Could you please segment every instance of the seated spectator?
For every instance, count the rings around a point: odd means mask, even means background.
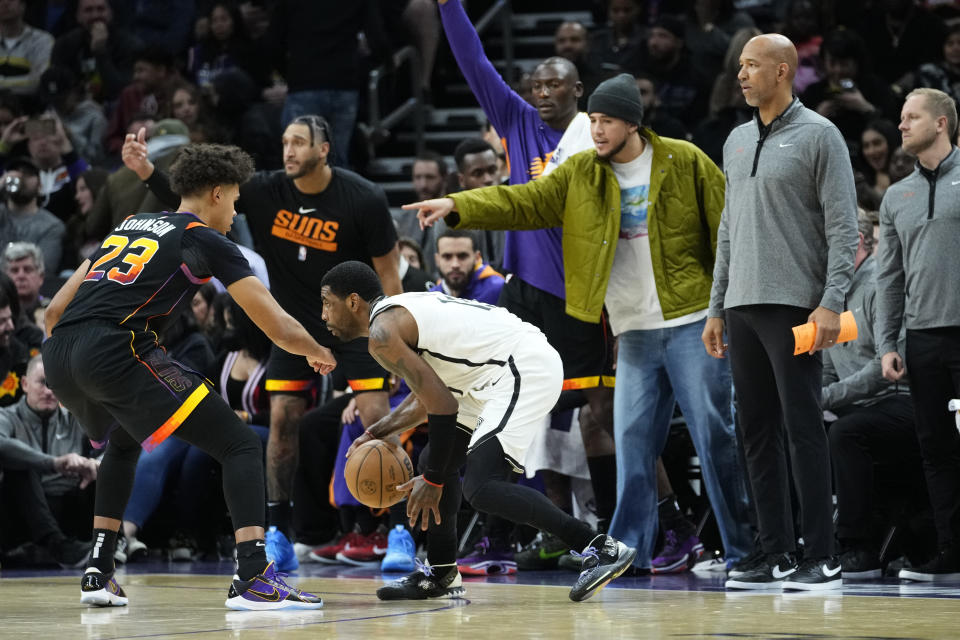
[[[24,19],[27,0],[6,0],[0,4],[0,56],[5,62],[0,68],[0,89],[7,89],[19,95],[29,95],[36,91],[42,73],[49,66],[54,42],[53,36],[46,32],[27,25]]]
[[[97,198],[103,190],[109,174],[105,169],[92,168],[79,175],[76,180],[75,195],[76,208],[73,215],[66,221],[66,231],[63,257],[61,261],[61,269],[74,269],[86,259],[101,245],[102,237],[88,235],[86,228],[86,220]]]
[[[227,140],[227,134],[216,125],[207,113],[208,109],[207,101],[197,86],[184,80],[174,84],[171,89],[170,117],[182,122],[188,127],[191,142],[198,143],[206,142],[221,143]]]
[[[605,71],[616,72],[624,71],[635,75],[642,68],[645,44],[644,31],[640,24],[639,18],[642,10],[641,2],[637,0],[610,0],[607,6],[607,26],[591,34],[589,40],[589,51],[594,59]]]
[[[908,176],[917,168],[917,158],[909,153],[901,145],[892,152],[889,168],[889,171],[891,184],[895,183]]]
[[[80,566],[88,556],[89,544],[78,542],[75,537],[89,538],[90,522],[93,515],[92,482],[97,478],[98,462],[89,457],[90,445],[75,417],[59,406],[56,396],[46,385],[42,359],[37,356],[30,360],[23,382],[24,395],[18,403],[0,410],[0,466],[4,471],[2,495],[7,521],[22,521],[26,526],[12,529],[22,536],[26,534],[48,552],[48,557],[66,567]],[[29,563],[41,558],[21,548],[4,556],[4,564]],[[23,542],[22,538],[4,542]]]
[[[897,485],[907,484],[916,489],[911,495],[921,495],[923,468],[914,422],[914,412],[907,385],[891,383],[883,378],[874,333],[877,294],[873,254],[873,224],[862,216],[859,221],[859,242],[852,285],[847,295],[847,305],[854,315],[858,328],[858,339],[823,351],[823,408],[839,418],[828,427],[838,512],[836,527],[842,553],[841,561],[844,580],[861,580],[881,577],[879,550],[883,532],[874,526],[876,472],[885,471]]]
[[[444,158],[436,152],[427,150],[416,156],[412,169],[412,186],[418,201],[440,197],[446,192],[446,183],[448,172]],[[431,274],[436,270],[433,255],[436,235],[434,227],[420,228],[418,220],[406,212],[399,212],[393,216],[399,236],[411,239],[418,244],[424,259],[415,267]]]
[[[825,39],[821,48],[821,54],[826,72],[825,78],[809,87],[800,98],[803,104],[834,122],[848,143],[857,144],[867,122],[878,117],[899,121],[900,101],[888,84],[872,72],[863,40],[853,31],[838,29],[829,34]]]
[[[496,306],[505,279],[484,261],[475,243],[475,232],[451,229],[447,229],[437,238],[435,259],[441,278],[430,290],[440,292],[453,297],[475,300]]]
[[[40,193],[40,169],[28,158],[16,158],[6,163],[6,171],[0,178],[2,189],[2,203],[0,203],[0,246],[19,241],[34,243],[42,250],[46,267],[52,273],[56,273],[59,268],[65,230],[65,224],[50,212],[37,204]]]
[[[4,292],[4,299],[9,301],[11,314],[14,325],[14,329],[12,334],[11,343],[21,346],[25,351],[27,359],[39,354],[44,336],[41,326],[36,321],[36,312],[33,318],[28,317],[21,308],[16,285],[6,273],[0,270],[0,287]],[[7,383],[12,383],[14,379],[9,379]],[[4,377],[10,377],[4,372]],[[45,306],[40,308],[45,310]]]
[[[86,219],[86,232],[88,236],[102,238],[115,226],[126,217],[134,213],[163,211],[168,208],[146,188],[134,172],[124,166],[108,177],[104,189],[96,199],[92,209]],[[174,160],[177,151],[189,142],[189,132],[186,126],[175,120],[163,120],[155,123],[151,120],[139,119],[147,116],[139,116],[131,124],[138,129],[129,132],[135,135],[141,127],[145,130],[144,137],[148,144],[148,156],[155,165],[166,170]]]
[[[891,183],[889,166],[894,152],[900,145],[900,135],[896,125],[886,119],[878,119],[870,122],[865,128],[861,136],[859,169],[863,172],[868,187],[874,190],[877,196],[881,198]],[[871,208],[877,210],[879,206]]]
[[[659,108],[660,104],[657,92],[656,79],[650,74],[642,71],[634,75],[643,105],[643,126],[653,129],[659,136],[680,139],[688,139],[688,133],[683,123],[678,120],[665,111]]]
[[[2,274],[0,278],[0,407],[6,407],[16,403],[22,395],[21,381],[26,372],[27,364],[31,357],[29,347],[15,335],[18,329],[17,323],[22,317],[19,307],[19,302],[15,297],[16,288],[6,275]]]
[[[674,16],[663,15],[650,30],[647,41],[647,56],[645,68],[657,81],[659,102],[663,109],[681,121],[688,130],[692,130],[707,113],[708,105],[709,78],[693,67],[685,43],[685,26],[683,20]]]
[[[101,106],[86,97],[86,91],[72,72],[65,67],[51,66],[42,74],[39,95],[46,105],[52,108],[61,121],[77,154],[86,161],[95,164],[103,159],[103,139],[108,123]]]
[[[57,39],[52,51],[52,64],[68,69],[78,78],[82,79],[82,83],[91,98],[98,103],[114,101],[132,78],[134,53],[143,46],[138,39],[122,28],[115,28],[110,0],[78,0],[76,6],[76,27]]]
[[[955,24],[950,28],[944,41],[942,58],[935,62],[928,62],[919,66],[913,73],[906,76],[898,84],[905,95],[914,89],[923,87],[939,89],[953,98],[955,102],[960,103],[960,24]]]
[[[105,138],[106,151],[111,154],[119,153],[129,126],[135,114],[144,114],[156,116],[163,113],[169,98],[169,85],[176,74],[173,56],[163,49],[153,48],[143,48],[134,57],[132,82],[121,91],[115,110],[110,120]]]
[[[587,98],[601,81],[611,73],[604,73],[597,62],[592,58],[589,47],[588,33],[583,24],[573,21],[567,21],[560,24],[554,35],[554,48],[555,54],[568,60],[576,66],[580,80],[583,85],[583,92],[578,102],[579,110],[585,110]]]
[[[256,46],[247,33],[245,24],[238,6],[232,2],[217,1],[212,3],[206,15],[209,27],[207,34],[191,47],[188,54],[187,73],[196,84],[202,87],[211,84],[214,77],[228,69],[239,68],[248,73],[257,85],[262,87],[268,85],[270,68],[267,57],[258,52]]]
[[[736,9],[734,0],[701,0],[694,3],[692,9],[687,12],[684,39],[692,66],[707,77],[714,78],[721,69],[722,61],[733,36],[739,29],[755,27],[755,23],[748,13]]]
[[[424,270],[424,258],[422,250],[417,242],[405,236],[401,236],[398,240],[399,253],[406,261],[410,266],[416,269]]]
[[[20,309],[26,315],[28,320],[32,322],[37,308],[46,304],[47,300],[39,292],[44,281],[45,271],[42,253],[36,245],[28,242],[12,242],[5,247],[0,258],[0,267],[3,271],[14,283],[19,299]]]
[[[783,27],[782,33],[794,43],[798,54],[798,66],[794,79],[794,90],[797,95],[801,94],[811,85],[822,79],[820,53],[820,48],[823,40],[821,27],[817,8],[811,0],[792,0],[787,11],[787,17]]]
[[[36,118],[27,121],[27,148],[30,161],[38,167],[40,185],[39,204],[62,220],[66,221],[75,210],[75,178],[90,167],[88,162],[77,153],[61,121],[53,111],[47,111]],[[31,132],[31,124],[35,128],[36,132]]]

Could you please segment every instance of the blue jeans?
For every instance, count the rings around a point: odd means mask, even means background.
[[[319,115],[324,117],[330,125],[332,139],[330,156],[333,160],[332,164],[346,169],[349,165],[349,149],[358,109],[358,92],[354,90],[312,90],[288,93],[284,106],[281,119],[284,128],[295,118],[304,115]]]
[[[703,481],[718,523],[728,561],[737,561],[753,548],[747,513],[748,503],[744,478],[738,461],[736,437],[732,414],[732,385],[728,361],[714,359],[707,354],[701,339],[705,320],[676,327],[664,329],[627,331],[619,336],[614,403],[614,430],[617,466],[617,506],[610,525],[610,534],[638,550],[636,566],[650,568],[658,524],[658,500],[656,462],[664,448],[675,403],[679,403],[699,458]]]

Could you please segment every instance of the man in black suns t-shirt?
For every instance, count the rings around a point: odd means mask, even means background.
[[[273,294],[284,309],[303,324],[320,343],[331,348],[338,359],[339,367],[356,397],[358,410],[365,428],[389,412],[387,374],[369,354],[365,338],[345,343],[331,335],[321,318],[320,280],[333,266],[354,259],[374,267],[388,295],[402,293],[398,270],[397,236],[382,189],[357,174],[328,164],[331,134],[328,123],[319,116],[305,115],[292,120],[282,137],[284,171],[258,172],[241,187],[237,210],[246,213],[257,249],[265,259]],[[299,566],[291,542],[291,503],[293,479],[298,461],[297,423],[307,408],[317,378],[301,359],[274,346],[268,366],[266,388],[270,391],[271,415],[267,449],[268,553],[282,571],[290,571]],[[129,135],[121,153],[124,161],[166,205],[177,207],[180,198],[169,189],[166,176],[147,159],[143,134]]]

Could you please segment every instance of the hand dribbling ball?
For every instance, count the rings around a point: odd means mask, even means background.
[[[363,505],[374,508],[386,508],[403,500],[407,494],[396,490],[397,485],[404,484],[414,476],[413,465],[405,451],[395,444],[382,440],[370,440],[357,447],[346,461],[344,475],[349,492]]]

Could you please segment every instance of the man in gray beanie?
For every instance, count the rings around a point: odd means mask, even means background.
[[[528,229],[562,227],[567,313],[588,322],[599,322],[604,305],[614,334],[618,336],[617,387],[628,392],[614,394],[614,428],[617,451],[617,505],[609,533],[638,549],[636,564],[641,572],[651,569],[657,526],[657,458],[666,442],[675,399],[680,404],[700,459],[703,477],[721,532],[728,562],[738,560],[750,548],[746,494],[736,455],[736,440],[731,411],[731,376],[726,362],[704,355],[701,340],[709,301],[717,233],[724,200],[724,175],[702,151],[685,141],[663,138],[639,125],[644,111],[634,77],[625,73],[601,83],[587,101],[594,149],[576,154],[540,180],[522,185],[491,187],[407,205],[427,227],[443,217],[450,227]],[[693,561],[702,553],[687,539],[671,539],[664,552]]]

